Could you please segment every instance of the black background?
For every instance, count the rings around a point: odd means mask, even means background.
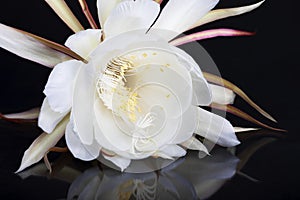
[[[197,30],[203,30],[213,28],[232,28],[249,31],[256,32],[256,36],[246,37],[220,38],[206,40],[201,43],[209,53],[216,63],[223,77],[233,82],[241,88],[260,105],[278,120],[278,124],[270,123],[271,125],[287,129],[286,137],[282,138],[258,151],[249,161],[242,171],[261,181],[258,184],[237,175],[223,187],[212,199],[300,199],[297,185],[300,178],[300,165],[298,160],[300,155],[299,111],[299,71],[298,54],[300,49],[298,40],[299,30],[299,19],[295,0],[278,1],[270,0],[253,12],[215,22],[204,26]],[[39,179],[30,179],[25,182],[13,174],[20,163],[23,153],[40,131],[36,128],[32,129],[28,126],[13,126],[9,123],[0,122],[0,196],[4,199],[54,199],[66,197],[68,185],[53,180]],[[0,48],[0,109],[0,113],[16,112],[39,106],[44,98],[42,91],[51,70],[38,64],[20,58]],[[4,1],[0,7],[0,22],[38,35],[62,44],[72,32],[68,28],[53,12],[44,1],[36,0],[28,0],[26,1]],[[88,24],[80,10],[79,4],[75,1],[67,0],[70,6],[83,25],[88,29]],[[257,2],[246,0],[231,1],[221,0],[217,7],[230,7],[246,5]],[[254,110],[238,98],[235,105],[265,122]],[[229,115],[234,124],[251,126],[252,125]],[[95,0],[89,2],[92,13],[96,16]]]

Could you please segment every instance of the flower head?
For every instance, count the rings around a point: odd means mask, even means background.
[[[178,40],[170,41],[180,34],[196,26],[231,15],[249,11],[260,5],[239,8],[228,12],[220,12],[214,15],[208,12],[219,2],[215,0],[194,0],[188,1],[170,0],[161,12],[159,3],[151,0],[98,0],[98,11],[101,29],[97,29],[97,25],[90,17],[88,10],[84,1],[80,1],[89,20],[94,29],[84,30],[63,1],[47,0],[49,4],[69,26],[76,33],[68,38],[64,47],[52,43],[44,39],[1,25],[1,46],[24,57],[48,66],[55,66],[50,75],[44,91],[46,97],[41,108],[38,123],[40,128],[50,135],[54,132],[57,137],[63,135],[57,132],[57,128],[66,123],[65,136],[68,147],[74,156],[83,160],[92,160],[101,157],[115,164],[123,171],[129,166],[132,160],[139,160],[151,157],[173,160],[186,154],[186,149],[197,150],[208,155],[208,149],[196,136],[206,139],[223,146],[234,146],[240,144],[229,121],[203,109],[198,106],[207,106],[214,102],[227,104],[232,103],[234,96],[233,92],[219,86],[208,84],[197,62],[184,51],[174,46],[192,41],[216,36],[245,35],[250,33],[221,29],[217,32],[205,32]],[[24,49],[16,48],[9,38],[9,33],[16,37],[17,41],[30,40],[30,42],[25,42]],[[35,56],[25,51],[30,48]]]

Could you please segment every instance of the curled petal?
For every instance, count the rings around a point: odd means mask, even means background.
[[[72,105],[72,100],[74,84],[76,77],[82,63],[78,61],[74,60],[70,60],[59,64],[53,69],[50,75],[47,83],[44,90],[44,93],[47,97],[49,104],[51,108],[54,112],[63,113],[64,113],[70,110]]]
[[[53,43],[44,39],[38,37],[18,30],[2,24],[0,24],[0,47],[1,47],[23,58],[36,62],[45,66],[52,67],[61,62],[72,59],[71,57],[54,49],[50,47]],[[45,42],[41,42],[41,40],[44,41]]]
[[[241,144],[240,143],[236,136],[233,128],[229,121],[215,114],[209,112],[205,110],[198,107],[197,109],[198,113],[198,125],[195,131],[195,133],[209,140],[222,146],[229,147],[235,146],[239,144]]]
[[[66,42],[65,45],[71,49],[78,54],[85,58],[87,58],[91,51],[93,51],[97,46],[100,42],[101,35],[101,30],[88,29],[88,30],[81,31],[69,37]]]
[[[48,102],[48,100],[49,99],[45,98],[42,105],[38,121],[38,125],[41,129],[47,133],[51,133],[55,128],[60,121],[68,114],[68,112],[62,113],[56,112],[52,110]]]
[[[60,139],[63,135],[67,124],[69,120],[69,116],[66,116],[59,124],[54,131],[50,134],[44,133],[39,136],[31,145],[25,152],[20,167],[16,172],[17,173],[41,160],[51,147],[53,147]]]
[[[74,156],[75,157],[85,161],[89,161],[97,158],[99,155],[101,147],[100,146],[95,140],[92,145],[84,145],[80,140],[75,130],[74,123],[72,119],[71,117],[71,119],[68,125],[67,124],[66,132],[65,136],[67,145],[69,149]]]
[[[258,3],[252,5],[234,8],[220,9],[215,10],[211,11],[208,13],[194,24],[194,25],[190,27],[191,29],[204,24],[215,21],[221,19],[225,18],[242,14],[249,12],[259,7],[264,1],[262,1]]]
[[[186,151],[181,147],[177,145],[166,145],[153,155],[155,157],[161,157],[166,159],[170,159],[173,160],[175,156],[176,157],[181,157],[185,155],[186,153]]]
[[[115,7],[112,11],[110,15],[107,19],[104,25],[104,31],[105,37],[109,37],[117,35],[124,32],[136,30],[143,29],[147,30],[152,24],[156,18],[159,13],[160,9],[159,5],[153,1],[145,0],[138,0],[136,1],[126,1],[122,2]]]
[[[249,36],[255,34],[250,32],[249,32],[230,29],[220,28],[222,29],[215,29],[203,31],[188,35],[181,37],[170,42],[171,45],[177,46],[192,42],[207,39],[217,37],[222,37],[241,36]]]
[[[177,0],[170,0],[164,8],[159,17],[152,28],[157,29],[167,30],[171,31],[169,35],[166,36],[166,39],[170,40],[178,35],[183,32],[187,30],[199,20],[217,4],[219,0],[191,0],[187,1]]]

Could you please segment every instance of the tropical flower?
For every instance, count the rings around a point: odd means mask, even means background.
[[[103,29],[98,29],[96,24],[90,16],[87,6],[84,1],[80,1],[84,11],[94,29],[83,30],[80,24],[63,1],[47,0],[47,2],[75,33],[68,38],[64,47],[28,33],[11,28],[5,25],[0,24],[0,46],[20,56],[53,68],[44,90],[45,98],[39,114],[38,125],[45,133],[40,136],[25,153],[19,171],[40,160],[49,149],[54,146],[64,133],[68,148],[76,158],[84,160],[92,160],[102,156],[116,165],[123,171],[130,165],[131,161],[151,157],[169,159],[185,156],[186,152],[185,148],[200,151],[208,155],[207,147],[195,136],[207,139],[214,143],[227,147],[235,146],[239,144],[235,131],[230,122],[223,118],[199,107],[211,105],[211,103],[228,104],[233,102],[234,94],[231,90],[215,85],[208,84],[198,64],[185,52],[175,46],[197,40],[219,36],[249,35],[249,33],[227,29],[220,29],[197,33],[189,36],[173,40],[178,35],[194,27],[219,19],[247,12],[259,6],[263,2],[253,5],[239,8],[210,11],[219,2],[215,0],[192,0],[188,1],[170,0],[161,12],[159,3],[151,0],[98,0],[97,4],[100,24]]]

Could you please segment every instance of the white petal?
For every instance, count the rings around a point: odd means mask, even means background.
[[[42,129],[47,133],[51,133],[57,125],[68,113],[68,111],[64,113],[59,113],[52,110],[48,102],[48,100],[49,99],[45,98],[42,105],[38,120],[38,126]]]
[[[65,128],[69,120],[69,118],[65,118],[57,127],[51,134],[42,133],[31,145],[25,152],[20,167],[16,172],[17,173],[42,159],[49,149],[53,147],[60,139],[63,135],[64,134]]]
[[[178,54],[185,58],[189,65],[184,65],[186,68],[190,73],[192,78],[193,96],[193,105],[197,105],[206,106],[210,104],[211,104],[212,100],[211,88],[204,77],[199,65],[197,64],[193,58],[184,51],[176,47],[172,47],[172,51],[174,51]]]
[[[110,15],[107,19],[104,25],[104,31],[105,37],[111,37],[119,34],[124,32],[136,30],[141,29],[145,29],[145,31],[150,27],[156,18],[159,12],[160,8],[159,4],[153,1],[147,0],[138,0],[134,1],[126,1],[122,2],[115,7],[112,11]]]
[[[218,2],[218,0],[191,0],[187,1],[177,0],[170,0],[164,8],[158,19],[152,28],[159,29],[168,30],[172,31],[166,39],[170,40],[180,34],[189,29],[193,25],[215,6]]]
[[[191,137],[190,139],[180,144],[187,148],[192,150],[196,150],[201,151],[207,154],[209,154],[208,150],[207,149],[204,144],[199,141],[199,140],[194,137]]]
[[[106,20],[110,14],[112,10],[116,7],[116,5],[122,1],[123,0],[97,0],[98,15],[101,27],[103,28]]]
[[[238,7],[234,8],[218,9],[211,11],[204,16],[199,20],[191,27],[189,28],[194,28],[198,26],[200,26],[204,24],[218,20],[225,18],[242,14],[249,12],[259,7],[264,1],[263,1],[247,6]]]
[[[86,30],[78,32],[77,33],[70,36],[65,43],[65,45],[75,52],[81,56],[85,58],[87,58],[90,53],[95,49],[100,42],[101,36],[101,30],[89,29],[87,30]]]
[[[2,24],[0,24],[0,47],[5,49],[21,57],[41,64],[50,67],[52,67],[64,61],[72,59],[63,53],[57,51],[43,44],[36,39],[21,32],[16,29],[10,27]]]
[[[158,155],[161,157],[168,159],[175,157],[180,157],[185,156],[186,152],[183,148],[177,145],[166,145],[162,148],[161,148],[157,154]]]
[[[69,149],[74,156],[75,157],[85,161],[89,161],[97,158],[99,155],[101,147],[100,146],[95,140],[92,145],[86,145],[81,142],[77,134],[74,129],[74,123],[72,119],[72,117],[68,125],[67,126],[65,136],[67,145]]]
[[[193,106],[191,106],[182,116],[182,120],[180,128],[175,138],[173,140],[172,138],[171,144],[178,144],[183,142],[187,140],[192,137],[193,134],[197,124],[197,113]]]
[[[260,129],[258,128],[250,128],[238,127],[234,127],[234,131],[237,133],[242,132],[255,131]]]
[[[71,60],[59,64],[55,66],[50,75],[47,83],[45,87],[44,93],[47,97],[49,104],[51,107],[53,111],[61,113],[67,112],[71,108],[72,104],[72,100],[74,84],[75,79],[79,70],[80,66],[82,63],[79,61],[75,60]]]
[[[5,114],[4,117],[11,119],[37,119],[39,115],[40,111],[40,108],[34,108],[23,112],[17,113]]]
[[[235,97],[235,93],[231,90],[224,87],[212,84],[210,84],[210,86],[212,93],[212,102],[224,105],[231,104],[233,104]]]
[[[120,156],[116,155],[112,157],[103,155],[105,159],[106,159],[110,161],[120,168],[122,172],[123,171],[129,166],[129,165],[131,161],[130,159],[124,158]]]
[[[121,130],[120,129],[117,125],[111,110],[105,107],[102,101],[98,99],[98,100],[95,101],[94,109],[95,115],[96,120],[101,131],[97,132],[95,132],[95,137],[100,145],[101,145],[107,149],[113,151],[117,150],[116,149],[120,151],[124,151],[129,150],[133,142],[131,137],[130,137]],[[111,146],[115,146],[112,150]]]
[[[207,139],[218,144],[222,146],[228,147],[235,146],[239,144],[240,144],[236,136],[233,128],[229,121],[217,115],[200,108],[197,108],[198,112],[198,125],[195,131],[195,133],[206,138]]]
[[[88,145],[92,144],[94,139],[93,120],[93,106],[95,87],[94,80],[96,80],[96,75],[97,75],[92,66],[84,66],[79,69],[80,70],[76,79],[74,88],[73,99],[72,111],[74,122],[78,132],[77,132],[80,139],[83,143]]]

